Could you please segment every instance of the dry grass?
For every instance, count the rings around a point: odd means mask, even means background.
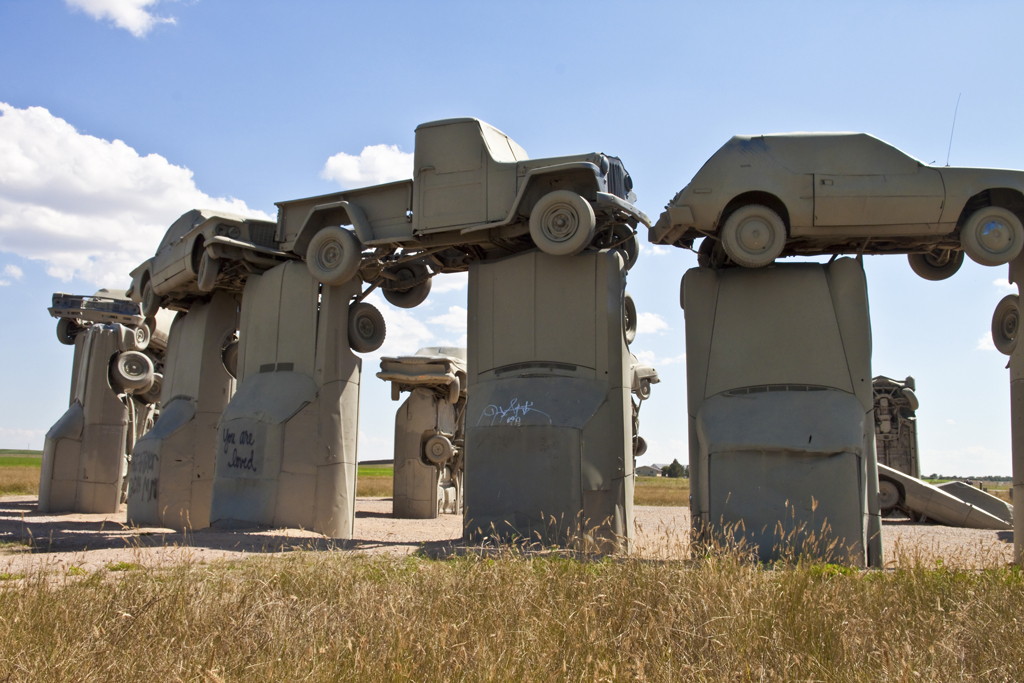
[[[416,558],[401,561],[306,553],[283,559],[257,559],[238,564],[186,565],[167,570],[102,571],[84,576],[37,575],[0,583],[0,680],[21,681],[408,681],[627,681],[1014,681],[1024,667],[1024,582],[1018,569],[961,570],[932,562],[888,572],[862,572],[810,563],[770,570],[720,553],[695,561],[651,562],[633,558],[596,561],[500,553],[441,561]]]
[[[0,495],[37,495],[39,486],[40,466],[24,465],[0,467]]]
[[[689,479],[683,478],[648,477],[636,477],[634,491],[634,505],[689,507]]]

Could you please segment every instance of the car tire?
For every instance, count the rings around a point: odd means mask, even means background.
[[[596,227],[596,218],[592,205],[577,193],[566,190],[557,190],[544,195],[532,209],[529,219],[529,230],[535,245],[545,253],[557,256],[569,256],[577,254],[592,242]]]
[[[702,239],[697,251],[697,257],[698,267],[703,267],[717,269],[724,267],[727,263],[728,257],[723,248],[719,240],[710,237],[706,237]]]
[[[197,277],[197,288],[203,292],[210,292],[214,289],[221,267],[221,260],[210,255],[204,252],[200,260]]]
[[[58,320],[56,331],[57,337],[61,344],[68,345],[74,345],[76,336],[83,327],[70,318],[62,318]]]
[[[224,348],[221,355],[222,359],[222,363],[225,369],[232,378],[238,379],[238,365],[239,343],[237,339],[228,343]]]
[[[1015,349],[1019,332],[1020,318],[1019,300],[1018,295],[1012,294],[1004,297],[997,305],[993,314],[991,325],[991,334],[993,342],[997,350],[1006,355],[1011,355]]]
[[[435,465],[441,465],[449,461],[454,455],[454,447],[450,440],[445,436],[440,434],[436,434],[429,438],[424,445],[424,453],[428,461]]]
[[[642,400],[646,400],[650,398],[651,392],[651,382],[649,378],[644,378],[640,380],[637,392],[637,396]]]
[[[152,387],[155,372],[152,360],[144,353],[137,351],[125,351],[116,356],[111,368],[111,379],[113,384],[123,390],[135,393],[145,393]]]
[[[432,279],[428,278],[408,288],[386,289],[381,290],[385,299],[395,307],[408,309],[413,308],[424,302],[431,291]],[[405,280],[414,281],[420,279],[428,274],[426,266],[419,264],[409,264],[397,268],[394,272],[400,282]]]
[[[144,403],[152,405],[159,402],[162,389],[163,374],[155,372],[153,376],[153,382],[150,388],[146,391],[142,393],[135,392],[135,397]]]
[[[936,252],[908,254],[908,260],[912,271],[924,279],[931,281],[939,281],[949,278],[959,270],[964,261],[964,250],[941,249]]]
[[[885,513],[894,509],[899,505],[901,496],[898,488],[893,482],[886,479],[880,479],[878,483],[878,499],[881,512]]]
[[[751,204],[739,208],[729,215],[720,231],[719,237],[723,248],[731,260],[738,265],[749,268],[757,268],[769,265],[782,253],[786,243],[786,230],[785,223],[775,211],[765,206],[757,204]]]
[[[341,285],[355,278],[360,266],[362,247],[354,233],[339,226],[328,226],[317,232],[310,241],[306,253],[306,263],[309,271],[317,281],[329,286]]]
[[[142,288],[141,299],[141,308],[143,316],[147,318],[154,317],[157,313],[161,305],[161,299],[156,293],[153,287],[151,279],[147,277]]]
[[[611,244],[623,243],[615,248],[623,253],[625,264],[626,271],[630,271],[637,261],[639,254],[639,241],[638,237],[627,224],[616,224],[612,229],[609,236]]]
[[[634,341],[637,333],[637,313],[635,303],[629,293],[625,291],[623,305],[623,331],[626,344],[629,345]]]
[[[144,322],[133,329],[135,348],[135,350],[142,351],[147,349],[151,340],[151,331],[148,325]]]
[[[996,266],[1005,264],[1014,259],[1021,251],[1024,246],[1024,226],[1016,215],[1007,209],[995,206],[990,206],[979,209],[970,215],[961,229],[960,238],[963,249],[972,260],[981,265],[988,266]]]
[[[453,405],[457,404],[460,398],[462,389],[461,378],[458,374],[453,381],[448,386],[448,394],[447,399],[449,403]]]
[[[633,452],[633,456],[638,457],[643,456],[647,450],[647,445],[646,441],[643,437],[638,435],[634,438]]]
[[[386,326],[384,318],[380,311],[370,303],[361,302],[353,304],[349,307],[348,324],[348,338],[352,350],[361,353],[370,353],[380,348],[386,338]]]

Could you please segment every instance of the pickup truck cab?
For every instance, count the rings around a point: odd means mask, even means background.
[[[471,260],[495,258],[536,248],[553,255],[574,255],[588,248],[623,248],[631,266],[638,252],[636,225],[651,226],[648,217],[636,208],[631,178],[618,158],[596,153],[530,160],[524,149],[499,130],[475,118],[458,118],[425,123],[417,127],[413,179],[278,203],[277,241],[283,251],[304,258],[313,276],[325,284],[339,284],[359,273],[364,281],[380,287],[391,304],[411,308],[424,300],[433,274],[466,270]]]

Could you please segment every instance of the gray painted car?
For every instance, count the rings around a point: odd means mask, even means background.
[[[912,269],[924,278],[936,280],[950,277],[962,264],[964,252],[981,265],[996,266],[1012,261],[1024,245],[1024,172],[998,169],[933,167],[866,133],[792,133],[733,137],[709,159],[684,189],[678,192],[649,233],[650,242],[692,248],[695,239],[710,237],[699,247],[702,263],[731,261],[745,267],[763,267],[781,256],[832,253],[908,253]]]
[[[631,178],[618,158],[597,153],[530,160],[524,149],[495,127],[472,117],[428,122],[417,127],[413,179],[279,203],[277,237],[282,249],[305,259],[312,275],[325,284],[339,284],[359,274],[364,281],[380,289],[391,304],[407,308],[420,304],[429,293],[430,279],[436,273],[465,271],[472,260],[496,258],[536,248],[553,255],[574,255],[588,248],[623,248],[630,267],[638,255],[637,225],[651,226],[648,217],[634,206]]]

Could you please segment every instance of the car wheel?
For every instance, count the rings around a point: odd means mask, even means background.
[[[719,240],[708,237],[704,237],[701,242],[697,252],[697,258],[698,266],[707,268],[718,269],[725,265],[728,258]]]
[[[964,261],[964,251],[953,249],[939,249],[932,252],[907,254],[910,266],[915,273],[924,279],[932,281],[939,281],[949,278],[959,270]]]
[[[461,378],[458,374],[455,379],[448,385],[448,402],[453,405],[458,403],[461,393],[462,387]]]
[[[339,226],[328,226],[316,233],[310,242],[306,252],[306,264],[314,278],[325,285],[334,286],[341,285],[353,279],[356,275],[360,266],[362,246],[354,233]]]
[[[531,237],[538,248],[545,253],[558,256],[569,256],[577,254],[590,244],[593,239],[596,226],[596,219],[592,205],[578,194],[567,190],[557,190],[544,195],[534,206],[529,218],[529,226]]]
[[[400,282],[405,281],[412,281],[419,280],[428,274],[425,266],[421,264],[412,264],[400,267],[393,272],[398,279],[398,283],[390,285],[397,288],[382,289],[384,298],[393,305],[400,308],[413,308],[424,302],[431,290],[432,282],[429,278],[409,287],[402,289]]]
[[[135,393],[135,397],[147,404],[154,404],[159,402],[162,389],[162,385],[163,375],[160,373],[154,373],[152,386],[148,390],[141,394],[137,392]]]
[[[625,340],[628,346],[632,343],[636,336],[637,330],[637,313],[634,301],[628,292],[624,293],[623,318],[623,328]]]
[[[1011,355],[1014,351],[1016,346],[1020,320],[1019,302],[1018,295],[1011,294],[1004,297],[996,306],[991,323],[991,333],[993,342],[998,351],[1006,355]]]
[[[197,278],[197,288],[203,292],[210,292],[214,289],[221,267],[221,260],[213,257],[204,252],[200,260]]]
[[[61,344],[68,345],[74,345],[75,341],[75,337],[82,328],[78,323],[71,319],[67,318],[62,318],[58,320],[56,331],[57,337]]]
[[[146,354],[138,351],[126,351],[117,355],[111,369],[111,375],[112,383],[123,390],[144,393],[150,389],[153,383],[155,371],[152,361]]]
[[[888,480],[883,479],[878,481],[878,499],[880,508],[883,513],[893,510],[900,503],[900,495],[898,487],[892,482]]]
[[[238,340],[233,340],[226,345],[222,351],[222,362],[226,371],[234,378],[238,379],[238,362],[239,344]]]
[[[641,436],[636,436],[634,442],[633,449],[633,453],[635,457],[639,457],[644,455],[647,450],[647,444],[645,439]]]
[[[732,261],[741,266],[749,268],[756,268],[769,265],[781,254],[786,242],[786,227],[780,216],[773,210],[763,205],[751,204],[742,207],[730,214],[720,232],[719,238],[726,253]]]
[[[141,303],[142,315],[147,318],[154,317],[159,310],[161,303],[161,299],[156,293],[154,289],[150,278],[146,278],[145,283],[142,288]]]
[[[380,311],[369,303],[362,302],[350,305],[348,320],[348,337],[351,349],[360,353],[367,353],[375,351],[383,344],[386,334],[386,327],[384,318]]]
[[[133,331],[135,343],[135,350],[143,351],[147,349],[151,340],[151,331],[148,325],[144,322],[134,328]]]
[[[639,386],[637,392],[638,397],[642,400],[646,400],[650,398],[651,392],[651,383],[649,378],[644,378],[640,380]]]
[[[440,434],[436,434],[427,440],[424,449],[425,455],[430,462],[435,465],[440,465],[445,463],[454,456],[454,448],[451,442],[446,436]]]
[[[1019,254],[1024,246],[1024,227],[1018,217],[1010,211],[1002,207],[990,206],[978,210],[971,214],[961,229],[960,237],[962,246],[967,255],[978,264],[988,266],[998,266],[1009,262]]]

